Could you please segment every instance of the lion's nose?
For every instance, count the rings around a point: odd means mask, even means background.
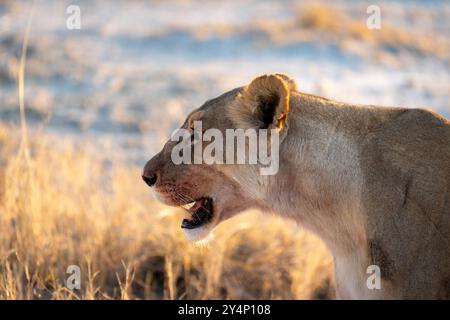
[[[159,154],[158,154],[147,162],[143,170],[142,177],[142,178],[145,182],[145,183],[151,187],[155,186],[158,181],[159,179],[160,181],[160,175],[161,163]]]
[[[146,182],[145,183],[151,187],[152,187],[156,184],[157,180],[157,176],[156,174],[152,175],[154,176],[148,177],[144,175],[142,175],[142,179]]]

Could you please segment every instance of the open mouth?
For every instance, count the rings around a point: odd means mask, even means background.
[[[213,200],[210,198],[201,198],[193,202],[183,206],[187,211],[190,215],[190,217],[186,219],[183,219],[181,227],[187,229],[194,229],[202,226],[208,223],[212,219],[213,215]]]

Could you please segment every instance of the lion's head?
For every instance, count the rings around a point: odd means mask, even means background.
[[[274,141],[281,144],[288,130],[289,99],[291,91],[296,90],[294,82],[285,75],[275,74],[261,76],[253,80],[249,85],[232,90],[214,99],[208,101],[189,115],[181,127],[164,146],[162,150],[145,164],[142,176],[144,181],[153,189],[157,199],[168,205],[187,207],[188,217],[182,221],[182,227],[190,239],[197,240],[207,236],[211,230],[221,222],[251,207],[270,209],[270,204],[266,203],[267,184],[276,172],[261,175],[261,169],[274,164],[260,159],[261,154],[252,150],[250,144],[256,141],[258,149],[263,146],[269,157],[276,157],[278,150],[273,149]],[[244,142],[240,144],[237,137],[232,146],[228,135],[231,130],[245,134]],[[257,162],[248,161],[256,158]]]

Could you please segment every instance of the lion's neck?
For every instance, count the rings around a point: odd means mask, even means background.
[[[334,105],[331,101],[325,106],[323,101],[309,101],[299,97],[298,110],[294,109],[290,119],[289,130],[288,134],[281,145],[280,156],[280,172],[274,183],[270,194],[274,195],[274,210],[285,216],[289,216],[321,237],[335,254],[343,254],[360,250],[365,251],[366,240],[364,208],[361,203],[362,174],[360,170],[358,136],[353,136],[354,128],[349,127],[357,125],[357,115],[340,105]]]
[[[365,271],[369,263],[367,248],[366,218],[361,195],[363,183],[363,175],[360,167],[359,150],[361,128],[357,128],[360,121],[362,127],[370,127],[373,121],[365,118],[364,109],[355,111],[340,109],[344,107],[331,103],[325,108],[321,102],[309,105],[302,104],[291,114],[287,136],[281,144],[280,155],[280,171],[270,185],[269,202],[273,204],[273,210],[281,215],[290,217],[322,238],[333,255],[335,262],[335,279],[338,295],[343,298],[362,297],[368,292],[363,285],[365,281]],[[359,116],[364,118],[359,120]]]

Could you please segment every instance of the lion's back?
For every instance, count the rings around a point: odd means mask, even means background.
[[[365,174],[366,182],[364,193],[366,209],[369,215],[368,228],[369,238],[385,251],[384,261],[390,261],[387,273],[395,288],[395,282],[402,283],[401,287],[406,289],[399,294],[404,297],[414,298],[432,296],[439,298],[450,297],[450,221],[450,122],[437,114],[422,109],[399,109],[398,114],[393,114],[389,120],[369,136],[362,151],[362,163]]]

